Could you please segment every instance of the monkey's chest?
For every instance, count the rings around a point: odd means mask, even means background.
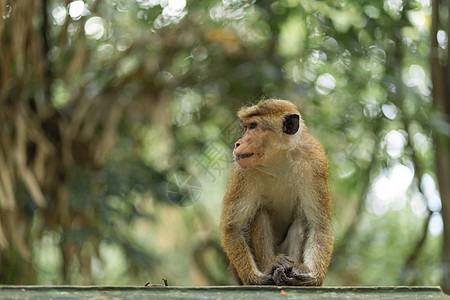
[[[271,201],[267,201],[263,206],[267,213],[270,222],[275,243],[278,244],[284,241],[290,226],[292,224],[295,211],[295,199],[274,199]],[[288,201],[282,201],[284,200],[290,200]]]

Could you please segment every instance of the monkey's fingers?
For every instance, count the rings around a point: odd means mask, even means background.
[[[292,268],[294,264],[294,261],[288,256],[283,254],[277,256],[273,259],[271,267],[271,271],[273,272],[277,269],[283,269],[289,272]]]
[[[273,279],[276,285],[279,286],[286,285],[286,278],[287,278],[285,273],[283,269],[276,269],[273,274]]]

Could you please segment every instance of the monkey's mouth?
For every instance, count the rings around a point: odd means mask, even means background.
[[[254,155],[254,153],[245,153],[247,154],[243,154],[235,155],[236,160],[242,159],[250,157]]]

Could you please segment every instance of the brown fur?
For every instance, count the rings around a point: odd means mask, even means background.
[[[231,262],[230,267],[240,283],[248,285],[322,285],[331,257],[333,243],[331,217],[332,213],[332,203],[328,183],[328,162],[321,144],[310,135],[300,116],[300,129],[294,134],[285,134],[286,129],[283,122],[287,113],[301,115],[295,106],[287,101],[272,99],[261,102],[257,105],[240,109],[238,115],[245,134],[237,141],[234,153],[236,161],[226,194],[223,200],[223,209],[221,222],[222,244]]]

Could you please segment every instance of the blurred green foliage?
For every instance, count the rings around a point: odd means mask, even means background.
[[[0,95],[1,154],[5,163],[13,151],[20,152],[20,118],[41,132],[42,136],[28,132],[25,153],[27,163],[47,203],[39,204],[25,176],[12,172],[14,199],[8,198],[6,181],[0,181],[0,224],[0,283],[75,284],[129,284],[162,283],[161,277],[167,278],[170,285],[232,284],[226,261],[219,245],[218,224],[222,197],[232,165],[231,148],[239,134],[235,126],[235,111],[242,105],[273,97],[291,100],[299,106],[307,125],[325,146],[330,160],[330,182],[335,205],[334,225],[336,240],[335,253],[325,285],[438,285],[442,275],[439,257],[442,237],[442,221],[434,167],[432,132],[449,129],[432,104],[428,38],[431,21],[430,1],[303,1],[291,0],[265,1],[105,0],[47,1],[32,1],[30,7],[14,2],[0,24],[1,50],[13,63],[3,66],[3,91]],[[42,171],[35,165],[41,145],[52,144]],[[448,45],[448,35],[441,29],[439,55],[444,56]],[[18,24],[25,20],[27,31]]]

